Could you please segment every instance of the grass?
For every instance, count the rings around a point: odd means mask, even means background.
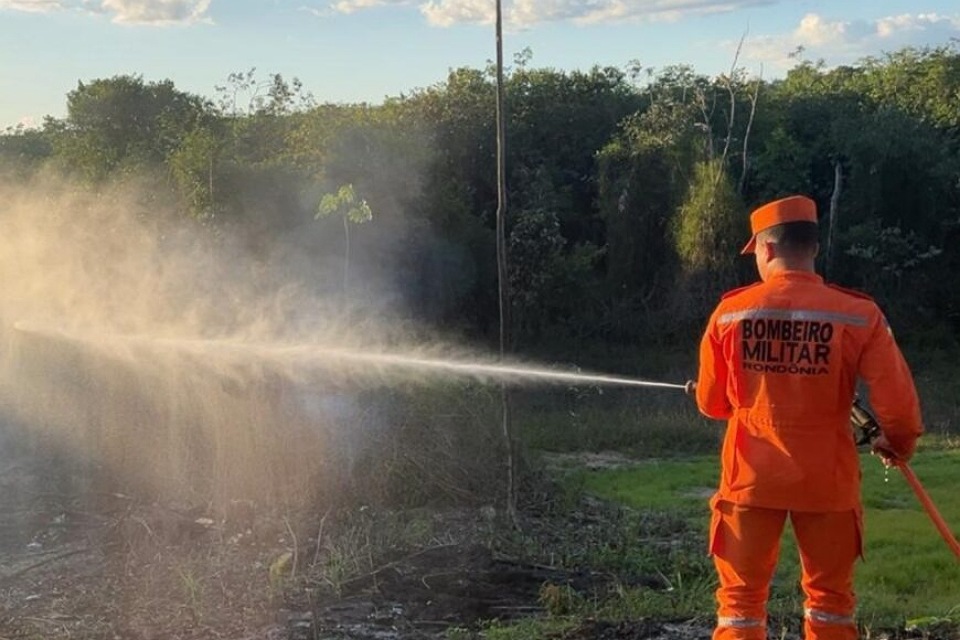
[[[564,566],[586,566],[624,576],[658,572],[668,584],[668,589],[624,587],[605,598],[585,602],[571,615],[553,617],[554,623],[576,619],[635,620],[639,617],[693,619],[709,622],[713,615],[715,579],[712,564],[706,554],[707,500],[718,482],[718,453],[725,425],[700,417],[690,401],[670,390],[575,388],[514,395],[514,425],[526,449],[545,453],[547,464],[561,465],[566,478],[563,493],[571,505],[582,491],[629,507],[633,515],[594,534],[593,541],[571,554],[558,547],[548,557]],[[960,568],[902,477],[893,469],[888,474],[874,457],[863,456],[866,561],[858,564],[856,581],[861,625],[866,638],[875,631],[917,628],[922,637],[960,637]],[[960,459],[960,379],[955,373],[959,352],[913,346],[905,353],[914,371],[928,431],[912,466],[955,531],[960,531],[960,492],[954,491]],[[797,633],[802,608],[798,555],[788,526],[770,599],[771,631]],[[682,381],[696,371],[693,360],[677,353],[663,354],[656,349],[620,353],[614,372],[657,380]],[[550,455],[610,451],[643,460],[629,469],[584,470],[579,456],[562,457]],[[514,637],[544,637],[545,630],[531,622]],[[610,354],[597,354],[598,366],[578,358],[588,368],[603,371],[612,370],[603,364]],[[675,545],[660,546],[658,538],[674,538]],[[509,625],[495,631],[508,634],[515,630]]]
[[[856,580],[860,620],[874,627],[900,627],[910,623],[950,620],[960,625],[960,566],[929,520],[905,481],[896,470],[886,471],[875,458],[865,454],[862,461],[865,514],[865,562],[858,565]],[[716,484],[718,470],[716,457],[700,457],[687,460],[645,462],[629,469],[586,472],[578,479],[588,491],[639,510],[669,511],[699,523],[696,527],[704,548],[708,510],[703,490]],[[960,466],[960,449],[922,451],[915,459],[912,467],[934,500],[943,516],[957,531],[960,523],[960,492],[956,491],[956,471]],[[796,585],[800,564],[788,529],[771,597],[771,616],[798,614],[801,596]]]
[[[873,466],[865,471],[864,495],[866,536],[867,540],[866,561],[860,566],[857,583],[864,613],[875,614],[882,619],[904,616],[909,620],[922,617],[952,618],[960,626],[960,563],[951,554],[900,474],[894,470],[886,472]],[[911,465],[956,536],[960,529],[960,493],[956,489],[956,474],[960,460],[960,449],[922,452]]]
[[[586,388],[547,393],[542,392],[527,396],[518,394],[515,399],[515,422],[524,446],[532,450],[560,453],[564,452],[613,450],[643,458],[707,453],[718,450],[720,431],[716,423],[699,416],[694,405],[678,391],[655,389],[642,394],[616,389]]]

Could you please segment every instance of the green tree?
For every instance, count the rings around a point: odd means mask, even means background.
[[[55,143],[57,156],[67,168],[93,180],[99,180],[117,172],[129,172],[159,166],[180,146],[184,138],[205,114],[208,105],[201,98],[177,90],[170,80],[146,83],[140,76],[122,75],[80,84],[67,95],[67,115]]]
[[[228,75],[226,83],[215,87],[218,96],[217,105],[220,113],[229,117],[260,115],[280,116],[311,109],[314,105],[314,97],[304,89],[302,82],[297,77],[289,82],[279,73],[269,74],[266,80],[261,80],[257,77],[256,68],[252,67],[245,72],[233,72]]]
[[[547,185],[554,200],[550,207],[558,217],[563,237],[572,244],[603,241],[603,230],[596,217],[587,213],[594,210],[598,195],[596,174],[596,154],[617,130],[619,123],[641,106],[640,98],[619,69],[595,67],[587,72],[563,72],[551,69],[530,69],[523,63],[508,76],[506,84],[507,106],[508,171],[511,201],[522,209],[539,206],[531,203]]]
[[[35,170],[48,160],[53,153],[52,132],[47,128],[40,129],[19,126],[8,128],[0,134],[0,172],[10,172],[18,175],[22,175]]]
[[[689,319],[699,322],[709,310],[721,292],[735,284],[737,280],[737,259],[747,220],[743,204],[731,180],[718,159],[698,163],[683,202],[678,210],[674,225],[673,236],[682,267],[680,292],[685,299],[681,299],[678,311],[689,313]]]
[[[633,339],[659,330],[660,317],[666,310],[663,302],[671,291],[677,275],[678,261],[673,243],[669,241],[673,217],[684,196],[685,188],[695,164],[706,155],[709,137],[699,121],[700,111],[693,98],[705,80],[685,67],[667,69],[642,93],[647,106],[623,119],[618,130],[597,154],[597,169],[599,214],[605,224],[606,314],[603,324],[610,326],[609,337],[613,339]]]
[[[169,157],[169,166],[181,192],[186,199],[188,208],[193,216],[199,218],[208,218],[213,216],[217,210],[217,166],[224,144],[223,134],[214,127],[212,122],[206,125],[201,124],[185,135],[180,145]]]
[[[956,142],[956,136],[960,135],[960,113],[957,108],[957,102],[960,98],[960,40],[955,39],[950,43],[939,47],[905,48],[886,54],[880,58],[868,57],[860,63],[861,72],[855,75],[855,88],[879,105],[894,106],[913,117],[941,128],[951,134]]]
[[[334,193],[328,193],[323,196],[318,206],[316,214],[317,219],[333,216],[342,218],[344,234],[344,248],[343,290],[346,295],[349,284],[350,254],[350,224],[362,224],[368,222],[372,219],[372,210],[364,199],[358,197],[352,184],[344,184]]]
[[[684,268],[691,271],[706,270],[717,273],[731,272],[739,244],[735,239],[743,236],[744,209],[719,161],[714,160],[698,163],[688,189],[687,195],[678,212],[674,232],[677,251]]]

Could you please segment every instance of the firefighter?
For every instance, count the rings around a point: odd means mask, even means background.
[[[766,605],[785,521],[789,516],[799,548],[804,596],[804,633],[806,640],[845,640],[857,638],[852,580],[855,562],[862,554],[862,518],[859,459],[849,417],[858,379],[864,382],[883,433],[873,447],[886,463],[911,458],[922,428],[918,398],[911,373],[880,309],[867,295],[826,284],[814,270],[819,241],[816,204],[805,196],[792,196],[760,206],[750,216],[752,236],[741,253],[754,255],[761,282],[726,293],[710,318],[700,345],[698,380],[687,385],[701,412],[711,418],[727,420],[719,488],[711,501],[710,551],[718,574],[718,616],[713,640],[760,640],[766,638]]]

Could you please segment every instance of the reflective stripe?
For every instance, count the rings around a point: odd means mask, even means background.
[[[717,320],[717,324],[726,324],[745,319],[763,319],[786,320],[813,321],[832,322],[857,326],[867,326],[868,318],[864,316],[852,315],[820,310],[786,309],[777,309],[755,308],[735,312],[731,312],[720,315]]]
[[[855,621],[852,615],[835,614],[820,610],[807,608],[803,611],[807,619],[817,623],[843,625],[852,625]]]
[[[764,619],[758,619],[739,617],[717,617],[717,627],[750,628],[764,627]]]

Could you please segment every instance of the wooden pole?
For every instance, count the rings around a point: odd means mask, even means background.
[[[830,205],[827,238],[827,248],[824,260],[824,277],[829,278],[833,275],[832,270],[834,258],[834,250],[836,226],[839,208],[839,201],[841,194],[843,178],[842,167],[839,158],[834,160],[834,186],[830,201]]]
[[[502,13],[502,0],[496,0],[496,115],[497,147],[497,181],[498,191],[496,221],[499,313],[499,357],[502,362],[505,358],[510,340],[510,301],[505,236],[505,220],[507,208],[506,179],[506,135],[505,130]],[[516,467],[515,440],[513,436],[510,395],[505,383],[501,382],[502,431],[507,452],[507,493],[506,508],[511,519],[516,523]]]

